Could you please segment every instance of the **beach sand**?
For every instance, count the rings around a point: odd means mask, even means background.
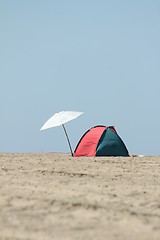
[[[151,157],[149,156],[141,158],[137,157],[93,157],[73,158],[67,153],[0,153],[0,240],[63,240],[91,240],[133,240],[160,240],[160,157]]]

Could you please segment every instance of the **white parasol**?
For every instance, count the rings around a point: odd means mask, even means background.
[[[76,118],[82,114],[83,114],[83,112],[67,111],[63,111],[61,112],[55,113],[52,117],[48,119],[46,123],[42,126],[40,130],[44,130],[49,128],[58,126],[62,125],[63,128],[69,145],[72,156],[73,156],[73,152],[71,146],[67,132],[65,128],[64,123],[65,123],[72,120]]]

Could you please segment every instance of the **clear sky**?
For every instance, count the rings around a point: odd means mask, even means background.
[[[111,1],[107,0],[44,0],[0,0],[0,119],[0,152],[70,152],[62,127],[58,127],[42,131],[40,129],[44,122],[56,112],[64,110],[84,111],[83,115],[72,121],[65,124],[70,138],[73,150],[84,132],[95,125],[114,125],[131,153],[150,155],[160,155],[160,42],[160,0],[115,0]]]

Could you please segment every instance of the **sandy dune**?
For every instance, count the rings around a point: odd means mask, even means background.
[[[59,153],[0,153],[0,240],[50,240],[54,239],[59,240],[82,240],[96,240],[100,239],[117,240],[160,240],[160,157],[127,158],[119,157],[110,158],[106,157],[96,158],[72,158],[69,154]]]

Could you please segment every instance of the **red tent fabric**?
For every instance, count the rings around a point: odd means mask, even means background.
[[[96,148],[100,137],[106,128],[105,126],[98,126],[100,127],[89,129],[91,130],[85,133],[85,138],[81,137],[83,138],[83,141],[79,140],[81,141],[81,144],[79,144],[78,143],[77,148],[74,154],[75,157],[82,156],[95,156],[96,154]]]

